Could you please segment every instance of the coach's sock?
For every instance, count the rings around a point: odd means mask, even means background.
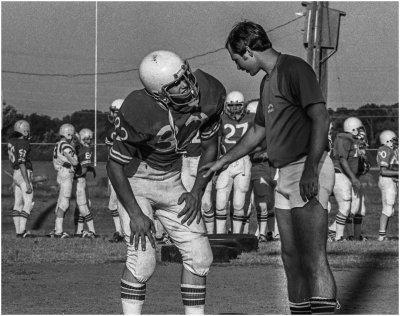
[[[311,314],[311,305],[310,301],[306,301],[299,303],[289,302],[289,306],[291,314]]]
[[[23,211],[21,211],[20,215],[20,219],[19,226],[20,224],[19,230],[21,234],[25,232],[26,230],[26,226],[27,220],[29,216],[29,214],[27,212]]]
[[[145,300],[146,290],[146,284],[129,282],[121,279],[121,299],[123,311],[124,314],[136,315],[140,315]]]
[[[345,226],[347,218],[347,217],[343,215],[340,213],[339,212],[336,216],[336,235],[335,240],[339,240],[343,237],[344,233]]]
[[[181,292],[183,303],[185,310],[185,314],[190,315],[204,315],[204,310],[206,294],[206,287],[207,286],[203,285],[181,284]]]
[[[13,209],[12,214],[13,220],[15,228],[16,234],[19,234],[23,232],[20,232],[20,211],[14,210]]]
[[[310,298],[311,308],[311,313],[314,314],[334,314],[337,304],[337,300],[333,298],[329,299],[329,298],[316,297],[312,297]]]

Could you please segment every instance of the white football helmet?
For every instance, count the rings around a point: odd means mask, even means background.
[[[88,147],[90,146],[93,138],[93,133],[90,129],[86,128],[84,128],[79,131],[79,137],[80,141],[83,146]]]
[[[74,138],[75,134],[75,129],[73,125],[68,123],[62,124],[59,130],[59,134],[65,138],[70,142]]]
[[[14,125],[14,131],[17,132],[18,132],[24,136],[22,137],[29,138],[30,136],[30,124],[25,120],[18,120]]]
[[[258,105],[258,101],[253,101],[249,103],[246,108],[248,113],[251,113],[255,114],[257,110]]]
[[[233,91],[229,93],[228,93],[225,100],[225,112],[230,118],[238,121],[244,116],[245,112],[244,97],[242,93],[238,91]]]
[[[361,130],[365,131],[364,125],[363,124],[360,119],[359,119],[356,117],[350,117],[346,119],[343,124],[343,130],[348,133],[350,133],[354,136],[358,136],[359,135]]]
[[[199,96],[199,89],[197,81],[190,68],[189,64],[174,53],[169,51],[159,50],[161,51],[155,51],[147,55],[142,61],[139,67],[139,77],[147,92],[157,101],[161,102],[164,106],[172,107],[175,111],[184,112],[188,112],[198,106]]]
[[[389,147],[392,149],[398,145],[398,141],[397,136],[393,131],[389,130],[382,131],[379,137],[380,143]]]
[[[108,119],[110,123],[114,123],[115,118],[122,105],[124,101],[124,99],[117,99],[113,101],[110,106],[109,109],[110,112],[108,116]]]

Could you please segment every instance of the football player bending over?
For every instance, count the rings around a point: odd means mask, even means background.
[[[380,168],[380,174],[378,183],[382,196],[382,213],[380,219],[379,235],[378,240],[383,241],[387,240],[387,229],[390,217],[394,216],[394,207],[398,191],[398,168],[399,160],[398,139],[396,134],[390,130],[385,130],[380,134],[379,139],[382,146],[378,149],[377,158],[378,165]]]
[[[225,97],[225,89],[221,83],[212,76],[200,70],[192,72],[188,63],[171,51],[155,51],[146,56],[142,61],[139,68],[139,76],[145,88],[133,91],[126,97],[115,121],[116,134],[107,166],[108,174],[119,200],[118,209],[127,247],[127,258],[121,281],[121,297],[123,312],[127,314],[140,314],[145,299],[146,283],[154,272],[156,261],[153,214],[154,212],[181,253],[183,261],[181,280],[181,293],[186,314],[204,314],[206,291],[206,277],[213,259],[212,253],[201,214],[201,199],[210,177],[197,176],[191,191],[186,191],[181,180],[181,170],[182,154],[186,152],[186,147],[200,130],[202,152],[198,168],[217,158],[218,130]]]

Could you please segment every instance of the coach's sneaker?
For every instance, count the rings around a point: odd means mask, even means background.
[[[58,238],[62,239],[71,238],[69,234],[65,232],[63,232],[59,234],[55,233],[54,236],[54,238]]]

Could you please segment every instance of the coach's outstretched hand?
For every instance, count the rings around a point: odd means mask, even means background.
[[[214,173],[216,173],[225,169],[229,164],[225,162],[221,159],[208,163],[202,166],[199,170],[199,172],[203,173],[203,177],[208,177]]]
[[[193,192],[184,192],[180,197],[178,201],[179,205],[185,202],[185,205],[181,212],[178,214],[178,218],[184,216],[184,217],[181,222],[181,224],[183,224],[187,221],[187,225],[192,225],[191,224],[196,218],[197,216],[197,223],[200,223],[201,217],[201,194],[197,194]]]
[[[134,220],[130,219],[130,226],[131,232],[130,239],[130,243],[132,246],[134,241],[135,245],[135,250],[138,250],[139,242],[139,238],[141,241],[142,250],[146,251],[146,235],[150,242],[152,247],[155,248],[155,241],[153,236],[156,232],[155,228],[154,223],[151,219],[142,213],[135,216]]]

